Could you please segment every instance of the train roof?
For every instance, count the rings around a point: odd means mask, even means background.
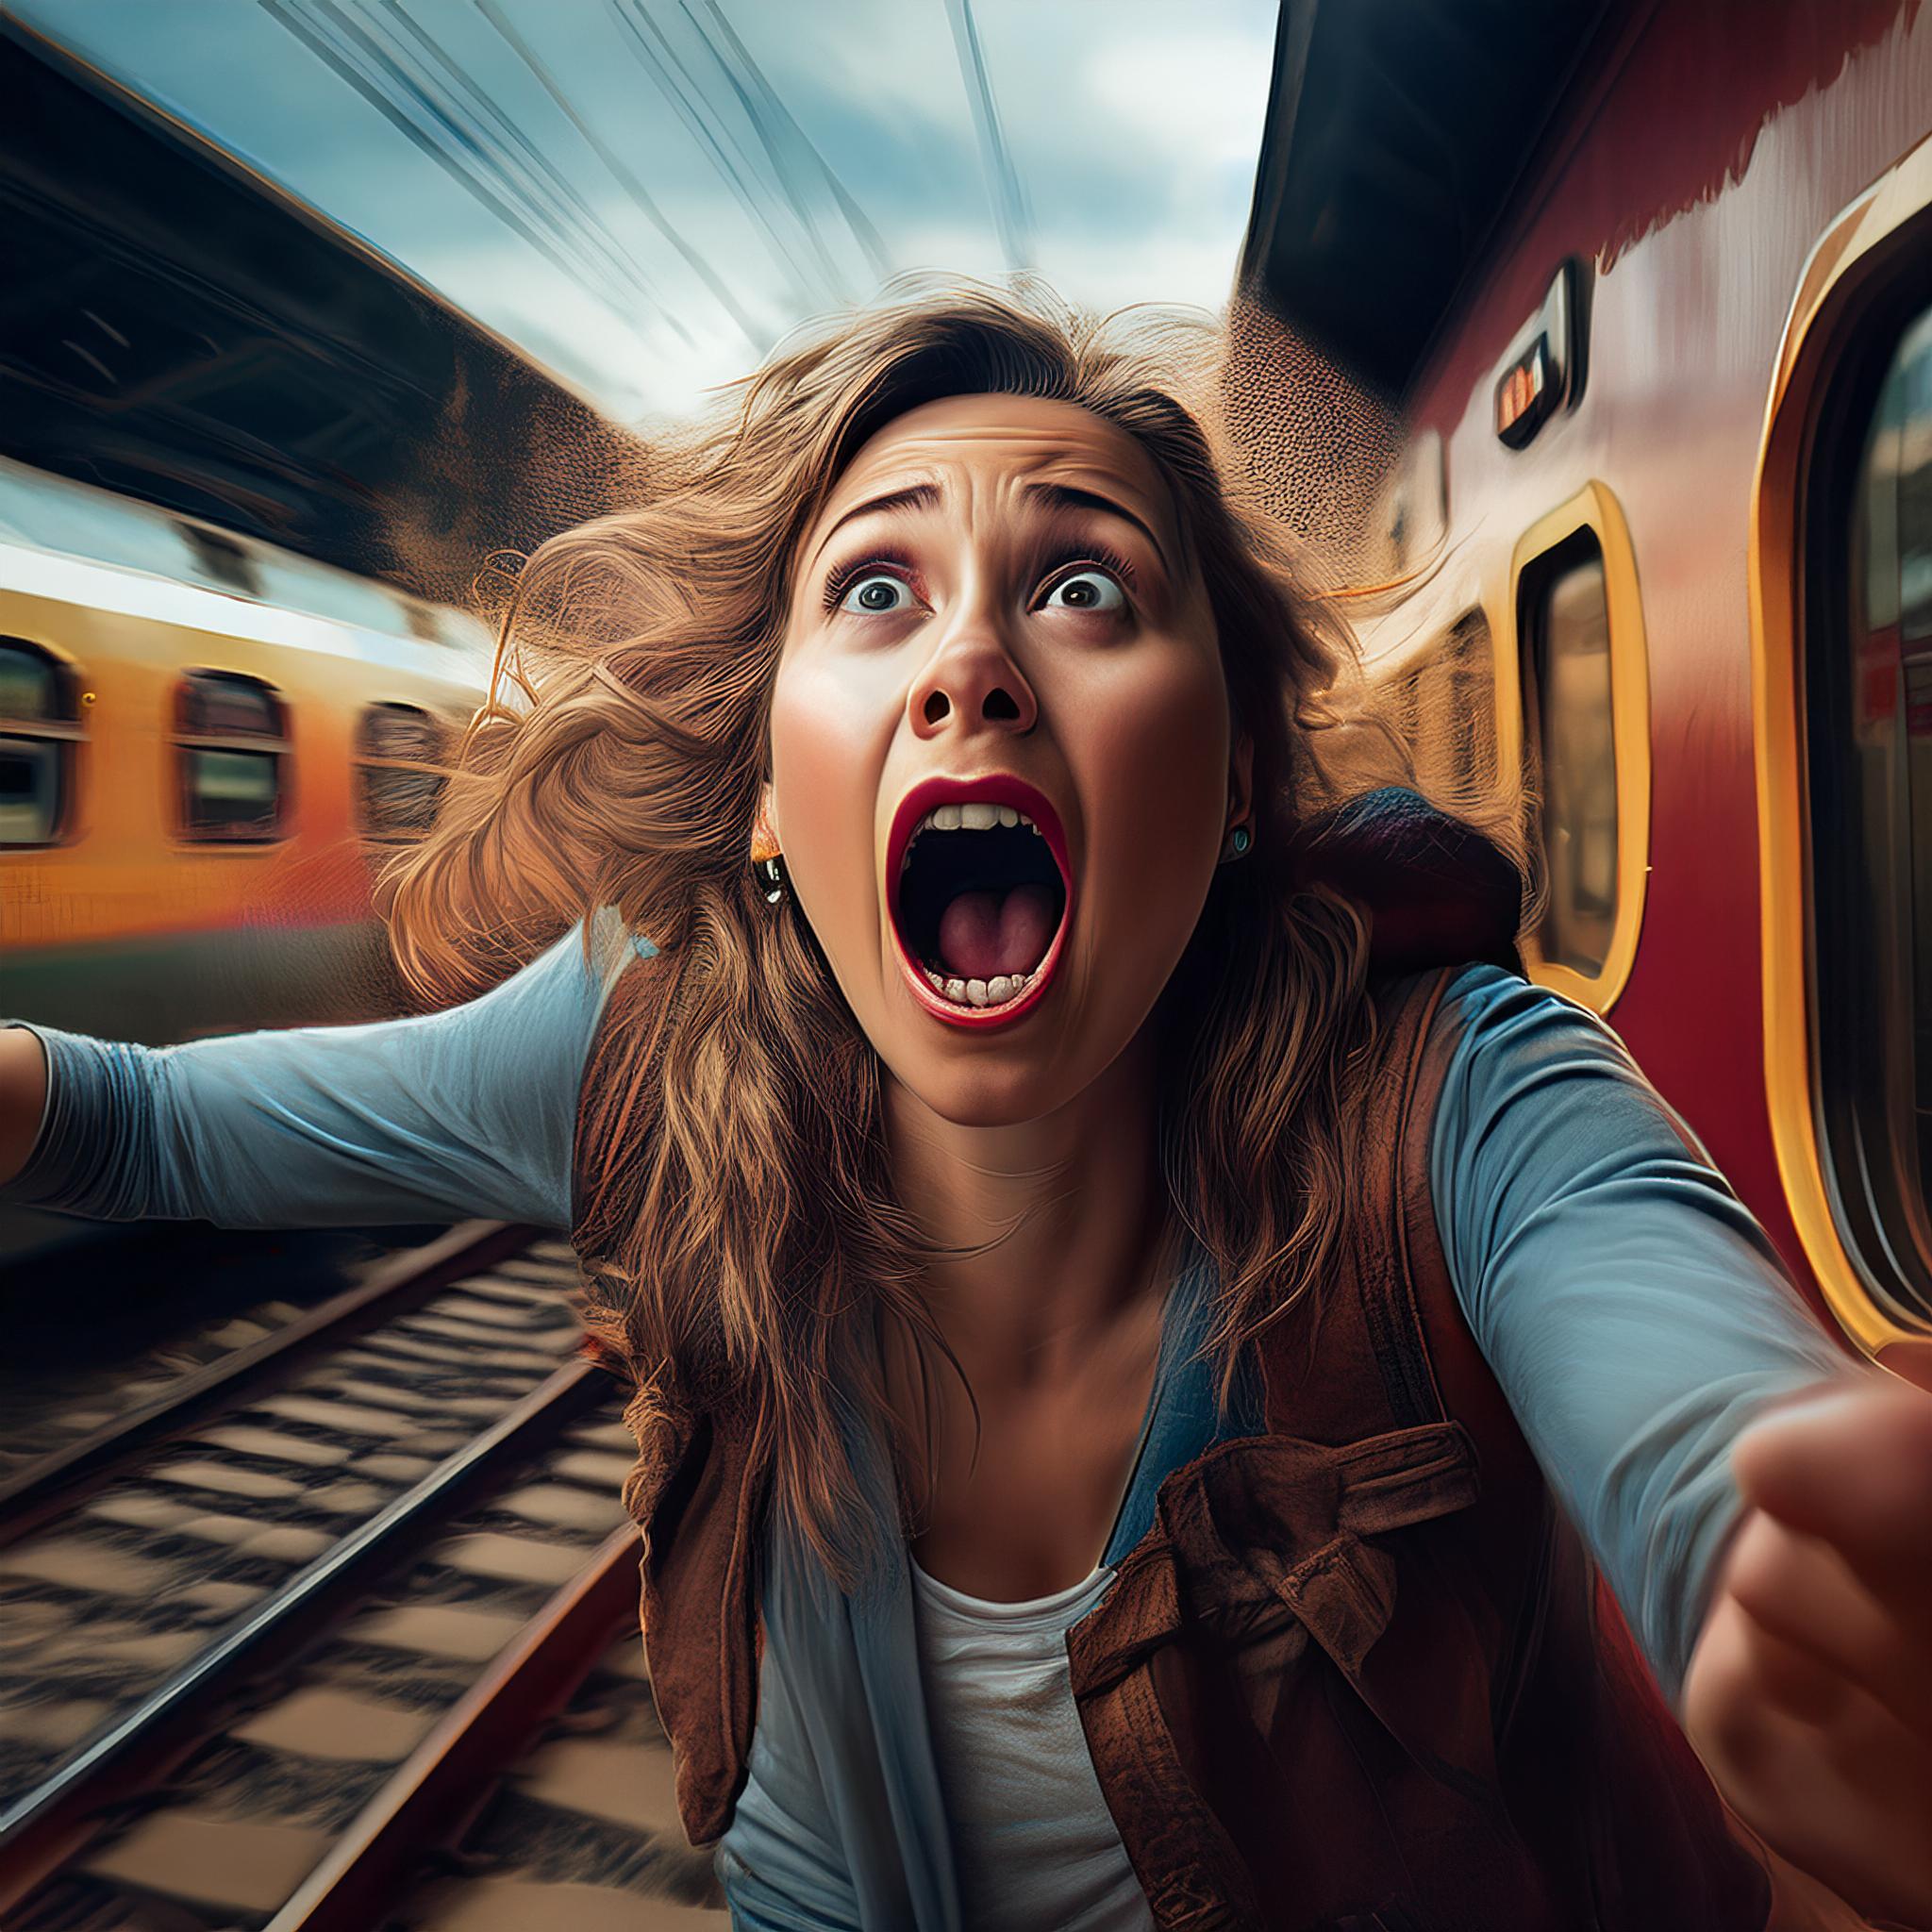
[[[1399,0],[1282,0],[1268,115],[1240,273],[1241,285],[1377,389],[1398,396],[1409,388],[1532,158],[1553,127],[1593,44],[1621,9],[1613,0],[1461,0],[1433,8]]]
[[[364,633],[448,646],[465,659],[487,665],[491,635],[473,613],[416,598],[393,586],[254,539],[0,458],[0,591],[23,584],[20,552],[31,552],[208,592],[230,601],[230,608],[212,627],[242,630],[253,621],[231,608],[236,602],[317,617]]]
[[[640,447],[565,384],[391,262],[154,107],[19,24],[0,14],[0,215],[8,235],[8,275],[0,280],[0,455],[157,504],[358,573],[381,575],[439,600],[458,598],[479,555],[498,547],[527,548],[558,527],[606,508],[613,478],[634,473]]]

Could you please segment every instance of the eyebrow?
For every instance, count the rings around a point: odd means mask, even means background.
[[[1116,516],[1139,528],[1153,547],[1164,569],[1170,568],[1165,551],[1152,528],[1141,518],[1106,494],[1071,486],[1053,483],[1035,483],[1025,487],[1024,495],[1052,508],[1099,511]],[[927,509],[939,507],[941,492],[936,484],[927,480],[866,500],[845,512],[829,529],[814,554],[814,564],[841,527],[860,517],[904,509]]]
[[[1056,483],[1040,483],[1026,486],[1024,494],[1056,508],[1095,510],[1119,517],[1139,528],[1151,545],[1164,569],[1169,567],[1165,551],[1155,532],[1143,520],[1114,500],[1099,492]]]
[[[936,508],[940,501],[940,490],[933,482],[923,482],[864,501],[844,513],[825,534],[813,555],[814,566],[836,533],[847,524],[861,516],[901,509]]]

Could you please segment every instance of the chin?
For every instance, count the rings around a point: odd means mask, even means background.
[[[897,1064],[888,1061],[896,1079],[935,1115],[958,1126],[978,1128],[1013,1127],[1052,1114],[1076,1096],[1081,1084],[1069,1080],[1065,1067],[1043,1067],[1028,1056],[1014,1054],[965,1056],[941,1066],[929,1052],[897,1055]]]

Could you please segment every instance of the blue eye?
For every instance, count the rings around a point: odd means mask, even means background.
[[[874,572],[860,577],[842,595],[839,607],[842,610],[870,614],[891,614],[909,607],[911,600],[910,589],[899,576]]]
[[[1090,568],[1077,571],[1059,580],[1045,599],[1045,608],[1058,608],[1110,614],[1125,608],[1126,599],[1120,586],[1108,573]]]

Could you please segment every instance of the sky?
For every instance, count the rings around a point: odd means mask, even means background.
[[[1270,82],[1275,0],[8,0],[12,12],[197,129],[404,266],[625,423],[685,415],[709,387],[745,375],[801,320],[868,299],[896,272],[993,275],[1033,268],[1066,297],[1106,310],[1143,301],[1221,308],[1229,291],[1248,211]]]

